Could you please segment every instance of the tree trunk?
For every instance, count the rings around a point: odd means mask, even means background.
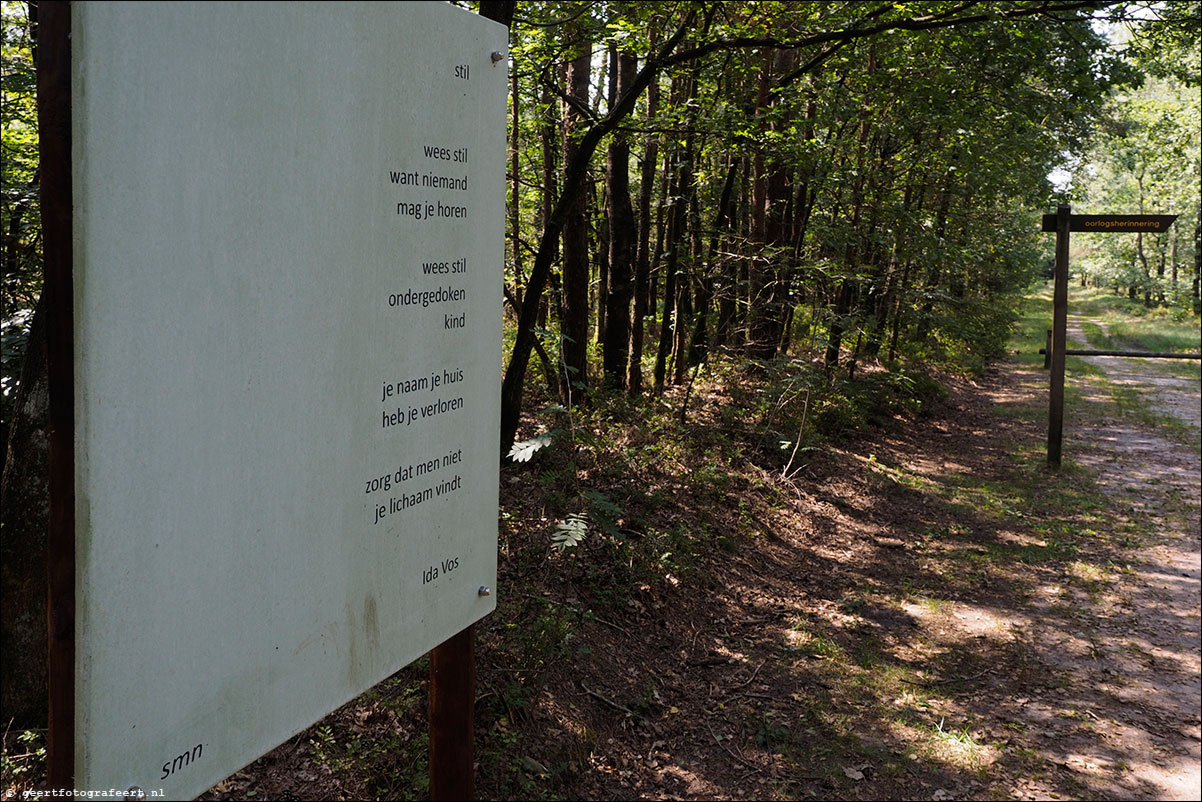
[[[525,377],[535,337],[534,328],[542,301],[542,293],[550,277],[554,253],[554,241],[563,230],[570,203],[582,189],[589,162],[599,144],[632,110],[638,97],[657,77],[662,67],[662,62],[677,46],[694,24],[696,17],[695,10],[686,10],[683,20],[674,33],[636,77],[630,90],[623,95],[602,121],[592,126],[581,139],[576,158],[565,166],[562,194],[548,218],[532,267],[526,296],[523,300],[513,347],[502,381],[501,396],[501,453],[506,455],[514,441],[519,424]]]
[[[723,345],[731,339],[736,320],[738,293],[738,260],[726,254],[719,258],[718,250],[714,247],[711,251],[711,258],[722,266],[715,289],[718,311],[713,341],[716,347]],[[736,246],[734,242],[737,225],[736,215],[733,206],[736,201],[733,188],[738,181],[743,159],[735,155],[730,164],[731,195],[727,200],[727,217],[725,221],[728,235],[725,244],[729,252],[733,252]],[[716,246],[721,247],[722,239],[715,240]]]
[[[479,7],[479,15],[510,27],[515,10],[516,0],[481,0]]]
[[[926,341],[930,335],[934,302],[934,294],[942,275],[942,256],[937,255],[930,268],[926,285],[926,298],[923,302],[919,315],[916,337],[920,342]],[[947,224],[954,181],[950,174],[944,178],[945,184],[940,197],[940,202],[936,215],[935,238],[942,243],[946,238]]]
[[[515,69],[511,77],[512,121],[510,135],[510,162],[511,194],[509,214],[510,218],[510,236],[512,252],[514,280],[515,315],[520,306],[525,283],[523,273],[520,234],[520,165],[519,160],[520,100],[518,74]]]
[[[633,290],[631,269],[637,247],[634,212],[630,197],[629,176],[629,143],[624,133],[616,133],[610,144],[606,168],[606,203],[609,222],[609,273],[607,309],[602,347],[603,369],[607,386],[617,389],[623,387],[628,373],[627,366],[632,337],[630,309]],[[635,56],[621,52],[617,57],[615,97],[626,91],[633,80],[637,66]]]
[[[688,259],[682,262],[678,260],[677,269],[673,340],[673,384],[680,384],[684,381],[689,335],[689,323],[693,318],[693,286],[692,272],[701,255],[699,214],[697,207],[697,190],[695,178],[696,141],[694,103],[697,86],[697,70],[695,66],[687,79],[687,93],[685,105],[689,112],[686,118],[687,133],[681,179],[682,231],[688,231]]]
[[[792,169],[785,160],[776,159],[769,165],[764,212],[766,254],[771,261],[768,266],[770,281],[765,314],[765,332],[771,347],[765,346],[765,357],[772,358],[779,353],[787,338],[785,328],[789,316],[791,273],[788,248],[793,214]],[[793,51],[779,50],[774,53],[772,72],[774,76],[787,75],[793,70],[795,60]],[[786,136],[792,127],[791,110],[794,104],[785,104],[772,125],[773,130]]]
[[[683,145],[675,142],[668,152],[666,161],[670,163],[668,189],[669,202],[666,253],[667,261],[663,297],[663,310],[659,344],[654,372],[655,393],[662,393],[667,375],[669,356],[677,346],[678,329],[682,326],[680,293],[688,291],[682,284],[681,251],[688,246],[683,242],[687,231],[688,194],[691,190],[691,162],[694,137],[690,131]],[[692,82],[688,76],[678,75],[673,78],[669,103],[674,108],[684,107],[692,96]]]
[[[909,279],[911,272],[912,263],[907,261],[904,267],[899,290],[897,294],[888,355],[888,360],[891,364],[896,361],[898,354],[899,335],[903,319],[903,299],[909,288]]]
[[[0,471],[0,637],[0,703],[5,729],[46,729],[49,716],[49,568],[51,411],[49,391],[50,305],[45,291],[35,305],[15,395],[3,432],[3,467]],[[70,116],[63,114],[62,95],[47,90],[44,81],[57,84],[55,70],[38,69],[38,131],[51,130],[50,143],[42,152],[55,162],[47,171],[47,187],[69,187],[69,137],[60,127],[70,128]],[[43,229],[62,240],[69,239],[70,219],[61,205],[47,214]],[[28,3],[31,55],[38,64],[38,3]],[[66,14],[56,9],[50,22],[52,48]],[[40,197],[45,199],[41,167],[36,169],[33,181]],[[59,355],[71,348],[60,333],[53,344]],[[28,206],[22,202],[13,213],[13,222],[24,216]],[[61,267],[65,249],[60,245],[51,256]],[[17,263],[5,264],[5,280]],[[56,420],[64,418],[60,400]],[[56,448],[63,446],[60,433]],[[16,230],[10,243],[16,245]]]
[[[666,236],[667,260],[663,294],[663,303],[659,336],[659,342],[654,370],[654,393],[661,394],[666,380],[667,365],[677,323],[675,319],[675,300],[681,238],[683,234],[684,218],[683,186],[681,180],[683,160],[679,144],[673,144],[668,154],[666,172],[668,190],[667,194],[670,199]],[[674,107],[678,98],[678,79],[673,79],[672,104]]]
[[[1158,242],[1159,257],[1157,263],[1157,297],[1158,305],[1164,306],[1166,301],[1164,290],[1164,280],[1166,265],[1166,257],[1167,255],[1162,243]]]
[[[860,113],[860,129],[856,153],[856,173],[852,189],[851,233],[845,250],[844,263],[849,275],[841,279],[835,313],[829,330],[828,343],[824,360],[825,369],[829,372],[837,365],[843,337],[846,329],[855,319],[850,315],[859,292],[858,280],[853,277],[858,274],[861,251],[858,240],[865,193],[864,174],[870,129],[870,111],[866,105]],[[870,46],[868,57],[867,70],[870,75],[875,72],[875,46]],[[854,354],[850,368],[854,371]],[[857,350],[861,341],[857,339]]]
[[[638,207],[639,226],[635,265],[635,272],[627,387],[629,394],[634,397],[642,393],[643,383],[641,363],[644,337],[644,321],[648,308],[651,257],[650,253],[651,201],[654,185],[658,154],[659,137],[652,135],[647,139],[641,172]],[[659,102],[659,88],[657,80],[648,87],[647,120],[649,124],[656,118]],[[656,45],[657,32],[652,31],[652,48]]]
[[[700,283],[696,306],[693,334],[688,357],[688,365],[695,365],[704,360],[708,351],[708,316],[714,293],[715,276],[723,273],[718,267],[724,263],[719,254],[722,232],[729,234],[730,222],[730,210],[733,194],[733,189],[739,166],[739,159],[731,157],[719,202],[704,275]]]
[[[754,358],[769,359],[774,355],[777,341],[770,319],[769,298],[773,290],[772,267],[763,248],[767,241],[768,171],[762,144],[756,147],[752,168],[750,240],[762,247],[749,264],[748,353]],[[771,50],[765,49],[762,54],[762,62],[758,77],[756,107],[759,129],[767,130],[766,116],[770,103],[769,93],[773,59]]]
[[[563,317],[560,321],[561,352],[568,385],[565,395],[571,404],[588,382],[587,369],[590,261],[586,192],[578,191],[572,196],[563,227],[562,241],[563,245],[562,276]],[[567,63],[566,82],[567,94],[581,106],[587,106],[589,101],[590,42],[583,38],[583,31],[577,30],[572,36],[579,37],[572,44],[573,58]],[[564,103],[563,158],[565,166],[579,161],[580,153],[579,139],[583,116],[574,104]]]
[[[590,280],[590,293],[595,292],[595,299],[592,305],[596,308],[594,332],[597,348],[602,346],[607,316],[607,306],[609,294],[609,255],[610,243],[609,218],[605,211],[606,200],[605,196],[606,188],[602,180],[599,187],[601,194],[599,204],[594,192],[588,192],[589,202],[588,219],[596,222],[596,233],[594,255],[591,262],[596,268],[595,278]],[[600,215],[595,215],[594,208],[599,206],[602,210]]]
[[[551,261],[557,261],[559,253],[559,236],[547,236],[552,229],[552,214],[558,200],[559,136],[559,120],[553,111],[556,107],[553,96],[549,88],[544,87],[541,97],[541,104],[544,110],[544,121],[541,127],[542,182],[542,201],[540,217],[541,229],[540,238],[549,248]],[[555,394],[563,404],[567,400],[561,367],[561,355],[556,353],[552,371],[546,377],[548,386],[555,385]],[[537,326],[545,332],[548,328],[549,303],[544,297],[538,307]],[[553,296],[557,301],[557,309],[561,306],[559,293],[555,292]]]
[[[1202,312],[1202,227],[1196,223],[1193,233],[1194,247],[1194,272],[1191,289],[1191,296],[1193,300],[1193,307],[1195,314]]]
[[[1178,293],[1179,274],[1177,261],[1178,255],[1178,227],[1174,227],[1170,235],[1170,254],[1171,276],[1171,286],[1175,300]]]

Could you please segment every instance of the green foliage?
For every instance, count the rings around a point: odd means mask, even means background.
[[[35,72],[32,57],[32,38],[27,3],[5,1],[0,8],[2,27],[0,34],[0,162],[0,251],[3,273],[0,277],[0,339],[2,343],[0,371],[0,390],[3,396],[0,418],[8,422],[34,308],[41,291],[41,238]]]
[[[868,424],[879,424],[892,415],[920,413],[946,395],[946,389],[936,380],[921,370],[909,370],[900,368],[894,371],[883,371],[864,375],[853,380],[842,379],[817,401],[814,422],[815,430],[822,435],[837,439],[849,436]]]
[[[1144,8],[1152,17],[1129,22],[1126,27],[1128,35],[1128,54],[1133,62],[1156,77],[1173,79],[1196,88],[1202,81],[1202,5],[1198,0],[1176,0],[1175,2],[1154,4]]]
[[[573,513],[559,523],[552,535],[552,542],[555,548],[561,552],[579,545],[587,535],[590,522],[587,513]]]
[[[593,48],[596,93],[588,99],[596,123],[608,111],[606,47],[639,54],[660,100],[653,114],[646,94],[610,136],[626,136],[634,152],[632,195],[650,194],[640,225],[655,247],[653,281],[661,284],[673,261],[681,314],[659,293],[655,336],[684,334],[668,352],[669,382],[682,383],[683,343],[740,349],[760,359],[783,348],[796,356],[827,350],[828,367],[912,358],[940,362],[958,371],[980,371],[1003,347],[1015,297],[1046,267],[1050,247],[1037,219],[1056,199],[1047,175],[1071,154],[1085,151],[1113,88],[1138,86],[1144,65],[1121,56],[1101,30],[1099,16],[1127,13],[1123,8],[1065,10],[1055,21],[1032,25],[1025,6],[1000,1],[973,5],[984,24],[927,26],[930,20],[949,21],[965,10],[899,4],[869,12],[862,4],[727,3],[716,5],[617,3],[594,7],[540,3],[524,5],[512,33],[517,102],[511,206],[513,262],[507,278],[517,295],[524,288],[525,268],[563,174],[556,129],[564,108],[555,66],[583,41]],[[599,263],[604,261],[609,219],[598,181],[590,215]],[[646,55],[678,28],[687,35],[662,60],[648,63]],[[827,408],[832,430],[856,424],[841,403]],[[848,36],[834,45],[799,44],[816,31]],[[553,297],[544,330],[559,331],[562,305]],[[717,209],[728,175],[735,179],[731,208]],[[775,50],[745,45],[763,39],[800,43]],[[870,23],[883,31],[865,38],[854,33]],[[688,177],[684,184],[660,180],[664,173]],[[601,172],[599,147],[591,169]],[[683,222],[672,222],[684,204]]]
[[[1147,306],[1155,305],[1197,314],[1202,310],[1197,285],[1199,206],[1198,199],[1202,190],[1202,113],[1197,86],[1184,83],[1171,72],[1160,71],[1164,78],[1150,77],[1140,88],[1114,95],[1107,107],[1105,125],[1086,153],[1075,175],[1075,190],[1081,202],[1081,211],[1096,213],[1178,214],[1178,219],[1165,234],[1112,235],[1080,238],[1082,251],[1074,261],[1093,285],[1122,291]]]
[[[587,503],[591,517],[607,534],[620,541],[622,537],[617,524],[624,514],[624,510],[603,493],[597,490],[587,489],[582,493]]]
[[[527,462],[539,451],[551,444],[558,429],[540,434],[527,440],[518,441],[513,444],[507,456],[515,462]]]
[[[580,494],[587,506],[587,511],[574,513],[558,523],[552,535],[553,546],[561,552],[580,545],[593,527],[598,528],[615,541],[620,541],[624,538],[617,524],[624,513],[623,509],[612,501],[603,493],[596,490],[586,489]]]
[[[789,742],[790,736],[789,728],[785,725],[775,721],[770,714],[766,714],[757,729],[755,737],[756,743],[761,747],[770,751],[779,751],[781,747]]]
[[[312,764],[323,772],[337,775],[350,794],[362,799],[424,799],[428,792],[427,773],[428,735],[425,725],[411,725],[425,699],[417,680],[428,668],[428,662],[423,659],[372,689],[304,733]]]
[[[1202,318],[1184,309],[1163,307],[1148,308],[1141,302],[1097,288],[1072,288],[1070,295],[1070,310],[1075,314],[1096,318],[1082,324],[1090,347],[1104,349],[1133,350],[1164,352],[1197,353],[1202,349]],[[1202,373],[1202,366],[1195,360],[1170,361],[1154,360],[1147,363],[1150,369],[1171,375],[1199,377]]]
[[[23,730],[4,733],[2,759],[0,763],[0,780],[7,792],[11,791],[15,796],[18,791],[30,788],[43,774],[46,757],[45,732],[38,730]]]

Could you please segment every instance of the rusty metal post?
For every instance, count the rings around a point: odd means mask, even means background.
[[[48,605],[48,687],[47,780],[50,790],[71,789],[74,785],[75,571],[74,482],[73,282],[71,108],[71,7],[70,3],[41,3],[38,8],[37,77],[41,207],[44,242],[44,290],[48,312],[47,345],[49,403],[49,486],[50,506],[47,551]]]
[[[431,800],[474,800],[474,707],[476,674],[474,652],[474,624],[447,640],[430,652],[429,705],[429,796]]]
[[[1047,458],[1049,467],[1055,470],[1060,467],[1061,461],[1064,403],[1064,373],[1065,367],[1069,240],[1071,205],[1061,204],[1058,208],[1056,218],[1056,239],[1053,306],[1053,324],[1050,361],[1050,390]]]

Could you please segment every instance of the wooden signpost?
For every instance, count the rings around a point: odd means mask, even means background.
[[[1053,320],[1047,364],[1050,368],[1049,422],[1047,446],[1048,466],[1057,470],[1061,463],[1064,402],[1064,374],[1067,349],[1067,303],[1069,268],[1069,232],[1136,233],[1140,232],[1161,233],[1167,230],[1178,215],[1072,215],[1070,205],[1062,204],[1054,215],[1043,215],[1042,231],[1056,233],[1053,306]]]
[[[432,649],[431,795],[463,799],[471,794],[472,626],[495,608],[501,310],[504,254],[507,28],[446,3],[140,3],[42,3],[38,63],[51,414],[50,657],[49,783],[94,798],[192,798]]]

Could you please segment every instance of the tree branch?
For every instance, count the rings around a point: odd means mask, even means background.
[[[664,58],[660,66],[665,67],[702,57],[722,50],[757,48],[782,49],[799,49],[834,42],[847,42],[893,30],[926,31],[956,26],[1001,20],[1008,20],[1085,9],[1099,9],[1118,4],[1119,0],[1076,0],[1063,3],[1042,3],[1037,6],[1021,6],[996,12],[985,12],[964,16],[948,17],[948,11],[944,14],[887,21],[865,28],[862,23],[880,12],[880,7],[851,26],[839,30],[808,35],[795,40],[783,40],[776,37],[739,37],[715,40],[691,49],[678,52]],[[963,5],[971,7],[976,3]]]

